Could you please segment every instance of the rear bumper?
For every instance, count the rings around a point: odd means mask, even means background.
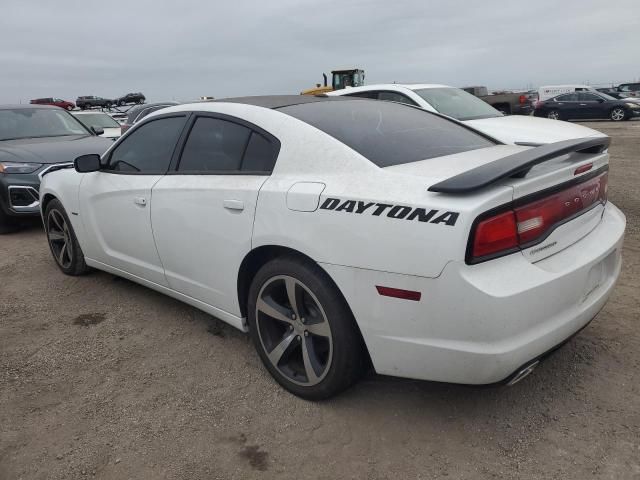
[[[459,262],[449,262],[438,278],[428,278],[402,275],[331,265],[323,265],[338,285],[354,312],[377,373],[411,378],[469,384],[487,384],[503,381],[524,365],[560,344],[585,326],[606,303],[620,272],[622,243],[626,221],[623,214],[609,202],[598,226],[588,235],[564,250],[536,263],[531,263],[520,253],[472,266]],[[376,295],[375,285],[420,291],[423,295],[419,303]]]

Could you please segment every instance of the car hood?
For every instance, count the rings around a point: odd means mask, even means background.
[[[113,145],[113,141],[109,139],[87,135],[36,138],[11,140],[0,141],[0,161],[29,162],[49,164],[56,163],[72,162],[77,156],[94,153],[102,155],[109,146]]]
[[[507,144],[523,143],[528,144],[543,144],[556,142],[564,140],[589,137],[606,136],[593,129],[572,123],[530,116],[511,115],[507,116],[465,121],[465,123],[482,132]]]

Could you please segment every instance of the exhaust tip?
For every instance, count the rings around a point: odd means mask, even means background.
[[[512,386],[519,382],[525,378],[532,373],[539,364],[539,359],[529,364],[524,367],[515,374],[507,384],[507,386]]]

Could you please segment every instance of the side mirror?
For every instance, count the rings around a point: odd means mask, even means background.
[[[91,130],[98,136],[102,135],[104,133],[104,129],[102,127],[96,126],[91,126]]]
[[[74,161],[74,167],[77,172],[82,173],[87,173],[99,171],[101,167],[100,160],[100,155],[96,154],[87,154],[77,157]]]

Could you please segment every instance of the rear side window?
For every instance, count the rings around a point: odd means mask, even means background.
[[[177,142],[185,122],[185,116],[180,116],[152,120],[133,131],[115,148],[110,156],[108,170],[120,172],[148,174],[163,174],[167,171]]]
[[[435,114],[396,103],[365,100],[337,100],[302,104],[281,108],[280,111],[299,119],[327,133],[359,153],[378,166],[383,167],[402,164],[494,146],[496,142],[492,141],[470,129]]]
[[[272,172],[279,150],[279,143],[248,127],[234,122],[218,118],[201,116],[196,119],[186,141],[177,170],[183,173],[220,173],[255,172]]]
[[[252,132],[249,142],[247,146],[241,168],[243,171],[256,172],[271,172],[274,167],[278,152],[278,146],[257,132]]]
[[[251,134],[251,130],[241,125],[220,119],[207,117],[199,117],[195,121],[183,150],[178,170],[184,172],[229,171],[236,171],[240,169],[244,152]]]
[[[389,91],[380,91],[378,94],[378,100],[390,101],[408,104],[408,105],[417,106],[415,102],[405,95],[397,92]]]
[[[566,94],[556,97],[556,100],[562,102],[577,101],[578,99],[578,94],[574,93],[569,93],[571,94]]]

